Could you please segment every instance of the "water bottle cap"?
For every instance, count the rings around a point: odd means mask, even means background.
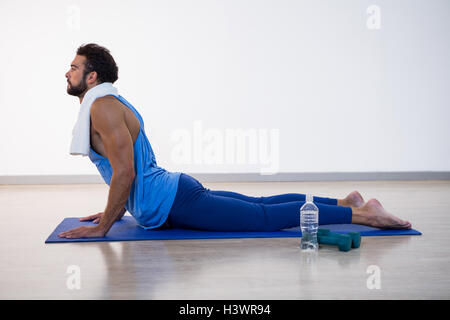
[[[313,195],[309,194],[307,194],[306,197],[306,202],[313,202]]]

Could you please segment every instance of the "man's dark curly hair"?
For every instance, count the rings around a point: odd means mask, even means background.
[[[98,45],[93,43],[89,43],[80,46],[77,51],[77,55],[80,55],[86,58],[84,75],[94,71],[97,72],[97,78],[99,83],[108,82],[114,83],[118,78],[118,68],[109,50],[104,47]]]

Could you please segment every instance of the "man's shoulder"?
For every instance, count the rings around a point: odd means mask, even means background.
[[[117,106],[120,106],[120,101],[116,98],[112,96],[103,96],[105,97],[101,97],[97,98],[92,104],[91,107],[91,111],[94,110],[101,110],[105,109],[105,112],[107,108],[114,109],[118,109]]]
[[[92,103],[90,111],[91,116],[95,117],[100,116],[107,114],[112,115],[119,115],[123,114],[123,110],[122,110],[120,101],[118,101],[115,97],[109,96],[104,96],[106,97],[102,97],[98,98]]]
[[[120,122],[124,122],[123,111],[121,107],[120,102],[114,97],[108,96],[98,98],[92,103],[91,107],[90,112],[92,123],[94,127],[103,126],[108,125],[106,126],[116,125]]]

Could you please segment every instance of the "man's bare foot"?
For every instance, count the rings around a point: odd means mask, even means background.
[[[375,199],[370,199],[366,204],[359,208],[353,208],[352,223],[366,225],[379,228],[390,229],[411,229],[411,223],[407,221],[401,219],[389,213],[384,209],[379,201]]]
[[[337,205],[342,206],[346,206],[351,207],[358,208],[362,207],[365,203],[364,204],[364,200],[360,193],[357,191],[353,191],[344,199],[338,201]]]

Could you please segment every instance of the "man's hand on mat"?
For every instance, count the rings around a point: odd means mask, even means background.
[[[103,214],[103,212],[99,212],[99,213],[85,217],[80,218],[79,221],[91,221],[95,224],[97,224],[99,223],[101,218]],[[120,221],[123,216],[123,214],[122,214],[115,220]]]
[[[103,212],[99,212],[99,213],[85,217],[80,218],[79,221],[91,221],[96,224],[98,224],[103,214]]]
[[[98,237],[104,237],[105,235],[105,231],[99,228],[99,226],[81,226],[62,233],[58,234],[59,237],[64,238],[79,238]]]

